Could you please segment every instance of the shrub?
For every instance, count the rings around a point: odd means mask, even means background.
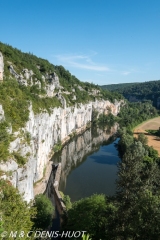
[[[8,123],[5,121],[1,122],[0,123],[0,160],[2,160],[6,161],[8,156],[9,156],[9,152],[8,149],[10,141],[10,137],[7,131]]]
[[[45,195],[41,194],[40,194],[35,197],[34,207],[38,208],[37,209],[37,213],[35,219],[33,219],[34,223],[34,227],[37,231],[37,229],[41,229],[43,230],[47,228],[50,224],[51,222],[54,209],[51,202]]]
[[[62,145],[61,141],[58,141],[57,144],[56,143],[53,147],[53,151],[56,152],[60,151],[62,149]]]
[[[63,200],[63,201],[65,205],[67,210],[69,210],[72,206],[72,205],[69,195],[64,195]]]
[[[20,155],[21,154],[17,152],[13,152],[13,155],[19,165],[24,165],[26,162],[28,160],[24,157]]]

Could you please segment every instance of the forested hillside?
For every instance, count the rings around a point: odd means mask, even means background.
[[[111,91],[118,91],[123,89],[127,87],[130,87],[134,85],[138,84],[140,83],[135,83],[137,82],[133,83],[124,83],[114,84],[102,85],[101,88],[104,89]]]
[[[4,80],[6,81],[12,77],[16,78],[23,85],[27,86],[26,90],[28,95],[28,91],[35,95],[40,94],[46,96],[46,91],[45,84],[51,84],[51,78],[53,73],[57,74],[59,78],[60,86],[56,86],[55,93],[60,92],[64,97],[69,105],[72,105],[76,103],[85,103],[89,101],[93,101],[96,99],[107,99],[111,101],[122,98],[120,94],[115,93],[115,94],[103,90],[97,85],[90,83],[86,82],[82,82],[74,76],[67,70],[62,66],[58,66],[54,65],[47,60],[40,58],[36,56],[31,53],[24,53],[19,50],[8,45],[4,44],[0,42],[0,52],[2,52],[4,59]],[[20,77],[24,80],[29,72],[29,77],[27,77],[27,82],[21,81]]]
[[[149,100],[152,101],[153,105],[158,108],[160,108],[160,80],[156,80],[158,81],[152,81],[140,83],[131,83],[107,85],[102,86],[101,85],[102,89],[107,89],[113,92],[116,92],[121,94],[130,101],[132,102]]]

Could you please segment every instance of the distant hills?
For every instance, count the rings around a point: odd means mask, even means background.
[[[102,85],[101,88],[106,90],[113,91],[120,91],[118,90],[122,89],[126,87],[129,87],[136,84],[139,84],[139,82],[134,82],[136,83],[124,83],[114,84]]]
[[[103,89],[108,90],[113,92],[117,92],[121,94],[131,102],[146,101],[150,100],[153,104],[155,107],[160,108],[160,80],[156,80],[154,81],[143,82],[139,83],[140,82],[132,83],[128,83],[116,84],[104,85],[100,87]]]

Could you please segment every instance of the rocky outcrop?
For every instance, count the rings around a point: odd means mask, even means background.
[[[34,84],[39,85],[38,86],[38,88],[41,89],[41,82],[36,78],[34,78],[34,83],[33,82],[33,78],[34,74],[32,70],[24,69],[23,68],[22,73],[18,74],[12,65],[10,65],[9,68],[10,73],[16,78],[19,84],[27,86],[29,85],[31,86]],[[50,74],[46,74],[46,76],[42,75],[41,74],[42,80],[43,82],[45,87],[44,88],[46,92],[46,96],[48,97],[52,97],[56,95],[54,92],[55,89],[60,89],[61,87],[59,82],[59,78],[57,74],[56,73],[52,73]],[[63,102],[62,106],[65,105],[64,102],[63,96],[60,96],[60,97]],[[1,75],[1,64],[0,66],[0,77]],[[1,63],[1,58],[0,59],[0,65]],[[0,56],[1,57],[1,54]]]
[[[1,52],[0,53],[0,81],[3,81],[3,77],[4,67],[3,56]]]
[[[19,78],[19,76],[14,69],[12,65],[10,65],[9,68],[10,73],[17,79]]]
[[[34,74],[32,70],[24,69],[22,70],[24,71],[22,71],[24,75],[24,78],[28,79],[27,80],[31,79]]]
[[[92,114],[95,110],[99,113],[103,113],[107,114],[109,110],[116,116],[120,109],[121,102],[115,101],[114,104],[108,101],[95,101],[84,105],[80,103],[78,107],[77,106],[65,108],[54,108],[50,114],[43,112],[37,115],[34,114],[32,110],[32,105],[30,108],[29,120],[26,124],[25,128],[21,130],[25,133],[30,134],[30,144],[27,144],[21,136],[17,134],[16,138],[10,145],[10,152],[17,151],[23,156],[27,156],[28,160],[26,164],[22,167],[18,167],[18,166],[13,159],[10,159],[9,163],[0,163],[0,169],[7,171],[11,171],[12,173],[9,179],[15,187],[17,187],[24,197],[24,199],[28,201],[34,197],[33,190],[33,184],[42,178],[44,170],[53,152],[53,148],[59,141],[63,142],[69,139],[69,135],[73,133],[78,132],[88,124],[92,119]],[[12,164],[15,168],[10,168]]]
[[[27,85],[27,80],[25,79],[24,78],[22,74],[19,74],[17,73],[12,65],[10,65],[9,68],[10,73],[16,78],[19,84],[27,86],[28,84]]]
[[[4,111],[2,105],[0,105],[0,121],[1,121],[5,120],[4,113]]]
[[[48,97],[52,97],[54,96],[54,92],[55,88],[57,89],[61,88],[60,87],[59,79],[56,73],[51,73],[53,74],[46,75],[46,92]]]
[[[56,96],[60,101],[62,105],[63,108],[66,108],[66,101],[64,97],[59,93],[57,93]]]

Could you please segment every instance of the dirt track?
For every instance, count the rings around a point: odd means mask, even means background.
[[[147,136],[148,140],[148,145],[151,146],[158,151],[160,157],[160,138],[152,135],[148,135],[148,133],[144,130],[158,130],[160,126],[160,117],[156,117],[156,118],[151,119],[137,126],[134,130],[134,135],[137,136],[137,134],[142,133],[143,133]]]

